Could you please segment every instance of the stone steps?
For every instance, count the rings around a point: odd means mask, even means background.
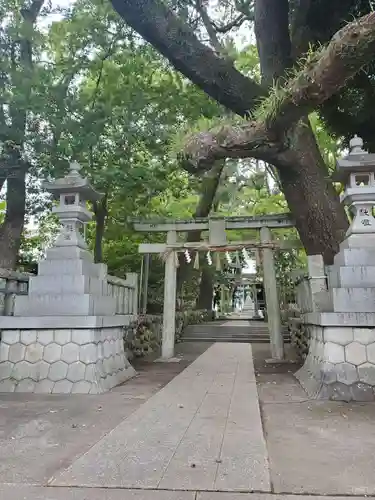
[[[182,340],[188,342],[228,342],[259,343],[269,343],[270,339],[268,327],[263,324],[255,323],[250,323],[247,325],[232,325],[236,322],[230,322],[230,325],[219,323],[207,323],[196,325],[190,325],[186,327],[182,335]],[[290,335],[286,327],[283,332],[284,342],[290,342]]]

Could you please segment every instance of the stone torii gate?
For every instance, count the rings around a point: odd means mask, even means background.
[[[148,220],[129,219],[137,232],[166,232],[166,243],[144,243],[139,245],[139,253],[144,254],[166,254],[165,266],[162,348],[162,359],[167,360],[173,358],[175,346],[176,283],[176,274],[177,270],[176,253],[188,250],[205,251],[217,251],[224,250],[232,251],[244,248],[260,248],[262,253],[264,284],[266,298],[270,336],[271,354],[273,359],[278,360],[283,359],[284,355],[283,341],[276,276],[273,253],[275,249],[286,250],[300,246],[299,242],[273,241],[271,229],[295,227],[290,214],[277,214],[257,217],[214,217],[184,220]],[[260,230],[260,241],[255,240],[238,242],[227,242],[226,230],[253,229]],[[209,231],[209,240],[196,242],[179,242],[177,236],[179,232],[198,231]]]

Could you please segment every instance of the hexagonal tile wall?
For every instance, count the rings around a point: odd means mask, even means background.
[[[86,365],[82,362],[77,361],[71,364],[68,369],[67,378],[69,381],[74,382],[83,381],[85,377],[85,375]]]
[[[1,341],[5,343],[10,345],[15,344],[20,342],[20,331],[18,330],[3,330],[1,336]]]
[[[31,363],[35,363],[41,360],[43,356],[43,354],[44,346],[38,343],[35,343],[31,344],[26,347],[25,360],[30,362]]]
[[[24,359],[26,351],[26,346],[21,344],[15,344],[10,346],[9,353],[9,361],[16,363]]]
[[[5,361],[5,362],[0,363],[0,381],[7,379],[12,376],[11,375],[15,364],[9,361]]]
[[[110,389],[115,385],[125,380],[122,371],[129,367],[126,363],[123,345],[121,328],[109,329],[45,330],[30,330],[8,331],[4,337],[10,343],[0,342],[0,388],[8,392],[63,393],[84,393],[96,394]]]
[[[366,346],[357,342],[352,342],[352,343],[346,346],[345,349],[345,353],[346,361],[353,364],[357,366],[362,364],[366,362],[367,360],[366,350]]]
[[[56,383],[52,381],[47,379],[45,379],[36,383],[35,388],[35,393],[48,394],[52,393],[53,388],[55,384]]]
[[[56,382],[65,378],[66,378],[68,370],[68,365],[62,361],[58,361],[51,364],[48,376],[49,379]]]
[[[37,338],[37,331],[35,330],[24,330],[26,331],[21,331],[21,343],[27,345],[31,344],[36,342]]]
[[[343,346],[331,342],[327,342],[324,346],[324,356],[326,360],[335,364],[336,363],[340,363],[345,361],[344,348]]]
[[[348,344],[353,341],[353,328],[349,327],[345,328],[330,327],[325,329],[324,334],[324,341],[336,343],[344,346]]]
[[[9,353],[10,347],[9,345],[4,343],[5,342],[0,342],[0,362],[3,362],[8,360],[9,358]]]
[[[78,361],[80,356],[80,347],[76,344],[72,343],[68,343],[62,347],[62,351],[61,358],[64,361],[69,364]]]
[[[370,385],[375,386],[375,366],[371,363],[365,363],[358,367],[358,372],[360,381]]]
[[[73,385],[73,383],[68,380],[61,380],[57,382],[56,382],[53,388],[52,393],[59,394],[57,393],[63,394],[67,394],[71,393]]]
[[[71,342],[72,338],[72,331],[68,329],[63,329],[65,330],[55,330],[54,333],[54,342],[62,346]]]
[[[97,349],[98,351],[97,345],[96,345],[92,343],[91,344],[87,344],[80,347],[79,354],[79,359],[86,364],[94,363],[98,359],[97,356]]]
[[[21,361],[16,363],[11,374],[11,377],[18,381],[25,379],[31,379],[37,381],[39,377],[39,372],[37,364],[33,364],[26,361]]]
[[[340,363],[335,366],[335,368],[337,375],[337,381],[342,383],[346,385],[350,385],[359,380],[358,376],[357,369],[354,365],[347,362],[345,363]]]
[[[53,330],[41,330],[37,332],[37,342],[44,346],[54,342],[54,334]]]
[[[371,328],[354,328],[354,341],[358,342],[364,345],[367,345],[373,342],[375,342],[375,329]]]
[[[36,384],[34,380],[30,379],[24,379],[20,381],[19,381],[17,385],[16,384],[15,392],[34,392]]]
[[[56,343],[54,343],[47,345],[44,349],[44,357],[43,355],[44,360],[48,362],[49,363],[53,363],[57,361],[61,358],[61,352],[62,350],[61,346]]]
[[[90,391],[92,383],[91,385],[91,383],[87,381],[81,380],[81,381],[74,383],[72,389],[72,394],[86,393],[87,395]]]
[[[368,362],[373,363],[375,364],[375,342],[370,344],[366,347],[367,354],[367,358]]]
[[[77,343],[75,344],[82,345],[87,344],[93,342],[95,337],[94,331],[89,329],[80,329],[76,330],[72,330],[72,342]]]
[[[39,380],[41,381],[45,379],[47,379],[49,370],[50,368],[50,364],[44,361],[40,361],[40,363],[38,363],[39,375]]]
[[[0,392],[14,392],[16,387],[16,384],[14,380],[8,378],[8,379],[0,381]]]

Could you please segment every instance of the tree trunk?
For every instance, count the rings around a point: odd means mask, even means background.
[[[0,182],[1,188],[7,179],[6,208],[6,214],[4,222],[0,229],[0,267],[14,269],[17,263],[23,229],[26,210],[26,173],[30,164],[21,157],[23,151],[27,121],[28,105],[32,95],[32,87],[34,82],[32,53],[33,31],[36,20],[42,8],[44,0],[33,0],[19,9],[22,20],[21,34],[23,34],[18,41],[20,52],[20,69],[13,60],[12,70],[16,76],[16,81],[12,83],[20,93],[19,82],[22,82],[22,91],[23,101],[21,105],[16,102],[9,106],[8,113],[12,123],[7,129],[7,139],[4,148],[1,169]]]
[[[202,188],[200,198],[194,214],[194,218],[206,217],[210,214],[215,198],[216,193],[220,182],[220,178],[226,161],[221,161],[216,163],[212,169],[206,175],[202,180]],[[177,276],[177,296],[178,296],[184,283],[192,273],[192,265],[187,263],[183,254],[181,254]],[[195,242],[200,241],[201,235],[201,231],[192,231],[187,233],[187,242]]]
[[[197,300],[196,307],[199,310],[205,310],[212,311],[213,293],[214,288],[212,271],[206,266],[202,270],[199,291],[199,295]]]
[[[94,255],[94,259],[95,263],[103,263],[103,242],[105,227],[106,218],[108,214],[107,207],[107,194],[99,201],[94,203],[93,206],[95,217],[95,232]]]
[[[281,165],[277,165],[283,191],[289,207],[295,218],[296,226],[303,244],[308,255],[322,254],[326,263],[330,264],[338,250],[338,245],[343,239],[348,226],[348,221],[343,206],[339,203],[339,198],[328,176],[327,170],[317,145],[315,137],[309,124],[305,121],[294,128],[292,148],[281,157]]]
[[[326,263],[331,263],[348,226],[347,218],[331,182],[327,179],[328,175],[327,169],[319,149],[308,118],[304,118],[291,129],[289,137],[289,149],[278,157],[279,165],[275,165],[278,169],[283,192],[290,210],[294,216],[299,235],[308,255],[323,254]],[[292,64],[292,49],[289,33],[289,0],[255,0],[255,28],[263,83],[269,86],[279,79]]]
[[[289,19],[289,0],[256,0],[255,5],[255,31],[259,58],[261,62],[262,78],[262,82],[267,86],[269,86],[284,74],[285,70],[290,67],[292,63],[291,56],[291,46],[288,23]]]
[[[26,174],[24,170],[18,169],[7,181],[6,206],[6,212],[5,219],[0,229],[0,267],[7,269],[15,269],[17,264],[18,256],[21,242],[21,238],[24,226],[26,192]]]

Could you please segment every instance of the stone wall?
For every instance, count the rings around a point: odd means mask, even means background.
[[[125,354],[123,339],[123,326],[107,328],[36,330],[3,330],[0,348],[0,392],[70,393],[78,393],[95,394],[104,392],[128,379],[134,372]]]
[[[305,360],[309,350],[309,345],[310,339],[308,330],[304,324],[300,316],[294,316],[288,318],[288,330],[290,333],[291,343],[297,356],[301,361]]]
[[[155,352],[159,352],[162,339],[163,315],[145,315],[140,317],[126,328],[125,339],[125,347],[131,357],[141,357]],[[195,324],[212,320],[212,312],[203,310],[191,310],[189,311],[176,313],[176,343],[180,342],[182,333],[185,327],[189,324]]]
[[[299,380],[310,396],[325,399],[349,401],[375,401],[375,328],[344,327],[326,326],[309,324],[305,327],[309,329],[310,337],[310,349],[303,368],[296,374]]]

